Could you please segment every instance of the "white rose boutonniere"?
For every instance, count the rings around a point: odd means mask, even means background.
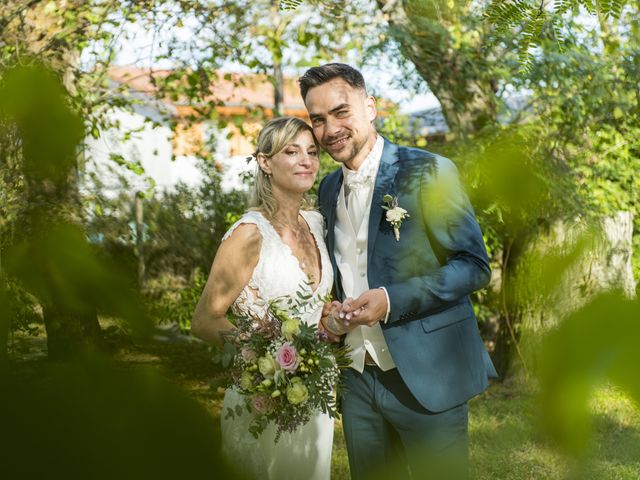
[[[382,198],[385,203],[382,207],[386,212],[386,219],[392,226],[396,240],[399,241],[400,237],[400,228],[404,220],[410,216],[406,210],[398,206],[398,197],[387,194]]]

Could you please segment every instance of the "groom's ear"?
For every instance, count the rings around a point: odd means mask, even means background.
[[[365,100],[365,105],[368,118],[369,121],[372,122],[376,119],[377,115],[376,99],[372,96],[367,96]]]
[[[271,175],[271,170],[268,164],[267,157],[262,153],[258,153],[257,157],[257,161],[260,169],[264,171],[267,175]]]

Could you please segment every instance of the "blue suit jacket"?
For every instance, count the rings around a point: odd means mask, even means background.
[[[495,377],[496,373],[479,334],[475,316],[468,295],[472,292],[486,286],[490,278],[490,266],[482,235],[471,206],[459,182],[456,168],[450,160],[422,150],[398,146],[386,140],[376,180],[370,212],[368,236],[368,282],[371,288],[383,286],[387,289],[391,306],[388,322],[381,324],[388,348],[402,378],[417,400],[429,411],[439,412],[460,404],[484,390],[488,384],[488,377]],[[338,298],[345,299],[334,257],[336,205],[343,178],[342,171],[338,169],[323,179],[319,188],[319,205],[327,225],[327,244],[336,280],[335,287]],[[410,216],[400,227],[400,241],[396,240],[382,208],[384,194],[397,195],[399,206],[407,210]]]

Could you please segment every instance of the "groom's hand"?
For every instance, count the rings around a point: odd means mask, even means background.
[[[387,300],[387,296],[383,289],[377,288],[363,292],[357,299],[346,299],[342,306],[341,316],[343,322],[351,327],[362,325],[373,326],[381,320],[385,318],[388,309]]]

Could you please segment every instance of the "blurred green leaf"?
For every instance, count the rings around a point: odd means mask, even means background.
[[[50,366],[39,370],[38,376],[19,378],[4,375],[0,377],[0,418],[4,443],[0,453],[5,478],[175,479],[180,478],[238,478],[221,456],[218,422],[198,404],[177,387],[151,370],[123,368],[98,357],[87,356],[75,362]]]
[[[17,279],[44,304],[60,306],[71,311],[89,311],[96,309],[104,314],[124,318],[141,334],[150,332],[150,322],[142,307],[143,303],[135,290],[135,280],[130,277],[123,265],[107,261],[97,255],[95,250],[91,248],[82,232],[76,226],[60,224],[40,231],[26,239],[23,243],[11,247],[7,252],[6,271]]]
[[[19,67],[3,73],[0,91],[0,116],[16,123],[22,140],[22,145],[25,161],[25,168],[28,174],[38,179],[47,179],[57,183],[66,182],[71,167],[75,164],[77,147],[84,135],[83,123],[80,117],[71,111],[59,82],[51,73],[40,67]]]
[[[636,371],[640,361],[640,350],[638,346],[640,339],[640,303],[615,294],[605,294],[597,298],[587,306],[570,316],[543,340],[540,356],[540,400],[542,428],[565,450],[574,455],[585,454],[590,438],[590,417],[588,404],[595,387],[607,379],[625,390],[636,402],[640,402],[640,377]]]

